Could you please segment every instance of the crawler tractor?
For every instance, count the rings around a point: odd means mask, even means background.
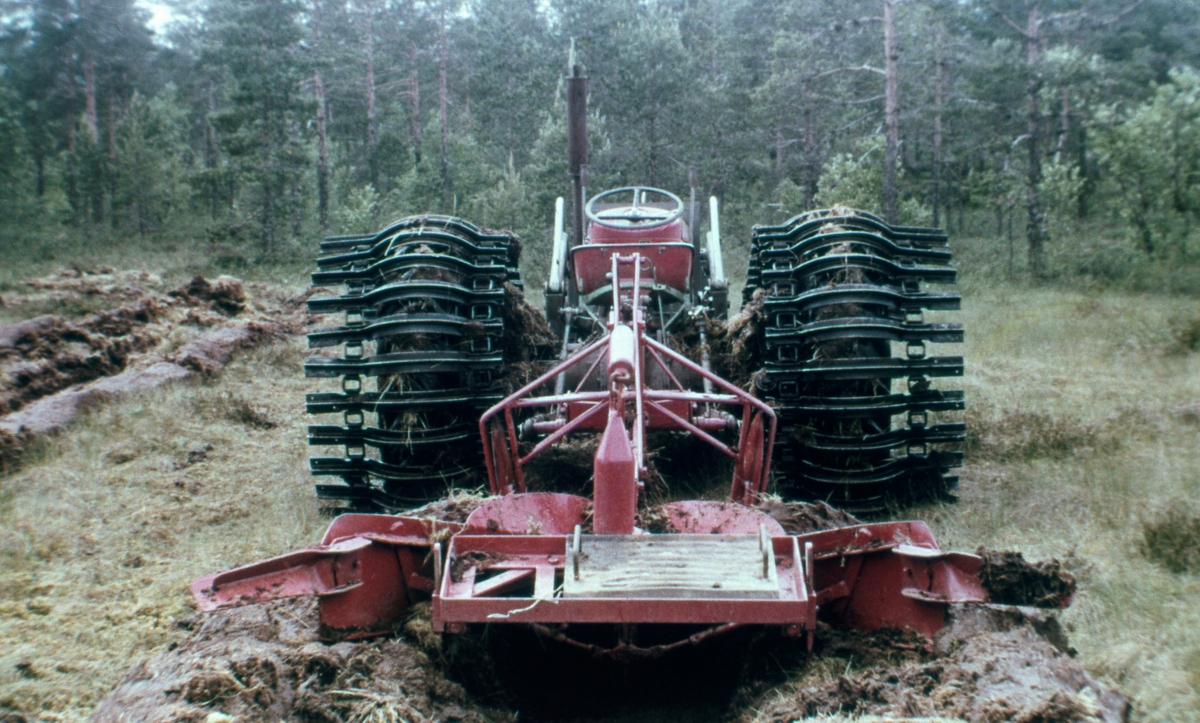
[[[312,459],[312,472],[342,479],[317,491],[351,508],[332,522],[320,545],[196,580],[192,591],[203,610],[300,595],[317,595],[325,632],[334,638],[388,629],[414,604],[430,600],[434,631],[454,634],[480,624],[525,625],[560,643],[614,658],[656,655],[739,627],[768,625],[810,640],[818,618],[861,629],[908,628],[932,636],[950,603],[985,600],[975,556],[940,550],[925,524],[910,521],[860,525],[791,535],[757,504],[773,483],[785,494],[878,509],[889,498],[948,488],[945,473],[958,458],[934,447],[961,439],[962,425],[926,423],[928,412],[962,408],[961,393],[933,391],[928,378],[961,374],[962,359],[926,356],[924,343],[960,341],[958,325],[927,323],[921,310],[957,308],[957,295],[920,290],[920,281],[953,282],[945,236],[933,230],[892,227],[865,213],[839,209],[802,215],[781,226],[756,228],[740,329],[744,353],[715,353],[716,338],[728,347],[727,293],[716,198],[702,208],[665,190],[629,186],[586,198],[586,80],[576,66],[568,80],[571,205],[557,201],[544,324],[521,310],[517,240],[444,216],[406,218],[376,235],[335,238],[323,244],[315,285],[345,285],[344,294],[311,299],[313,313],[345,312],[345,325],[310,334],[312,347],[342,345],[344,354],[307,361],[309,376],[341,378],[341,391],[308,396],[309,412],[343,414],[343,425],[310,427],[311,444],[344,447],[345,455]],[[652,526],[643,515],[647,488],[658,481],[647,443],[652,434],[693,439],[732,461],[726,499],[677,501],[657,507]],[[555,480],[558,491],[530,488],[529,469],[559,445],[590,439],[591,462],[578,478]],[[447,522],[401,510],[485,478],[490,495],[464,522]],[[716,373],[717,359],[751,359],[746,390]],[[892,391],[892,379],[907,379],[906,392]],[[891,356],[892,342],[905,344],[905,356]]]

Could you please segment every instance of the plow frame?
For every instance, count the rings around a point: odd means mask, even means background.
[[[752,506],[769,483],[771,455],[776,433],[776,418],[771,406],[647,335],[643,309],[643,257],[636,251],[626,256],[615,254],[611,258],[612,302],[607,334],[575,351],[562,361],[485,412],[479,421],[490,490],[496,496],[526,491],[524,465],[573,432],[604,430],[606,435],[616,419],[632,433],[628,441],[639,488],[645,475],[645,432],[649,429],[672,429],[690,433],[737,461],[729,499]],[[547,407],[557,413],[553,421],[534,424],[534,429],[548,434],[523,455],[518,439],[515,411]],[[534,393],[571,369],[587,364],[591,363],[573,392],[538,396]],[[729,405],[741,408],[738,443],[731,447],[710,433],[729,425],[716,411]],[[646,385],[648,360],[659,367],[675,388],[654,390]],[[705,391],[688,390],[671,370],[670,361],[704,380]],[[607,391],[582,391],[599,365],[606,358]],[[601,476],[604,450],[603,442],[596,473]],[[713,386],[724,394],[709,391]]]

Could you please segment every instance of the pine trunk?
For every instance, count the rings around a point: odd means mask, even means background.
[[[275,206],[276,194],[273,146],[270,135],[271,121],[270,104],[268,98],[263,98],[263,104],[262,133],[261,137],[262,149],[262,187],[263,197],[262,220],[262,236],[264,251],[268,256],[273,253],[275,242]]]
[[[118,191],[119,173],[119,160],[116,136],[116,100],[111,93],[108,98],[107,109],[107,140],[108,172],[107,177],[110,200],[110,207],[112,211],[110,220],[112,228],[116,229],[119,223],[116,211],[116,199]]]
[[[933,164],[932,222],[934,227],[940,227],[942,150],[943,135],[942,120],[944,71],[944,64],[942,54],[942,45],[943,37],[942,30],[939,26],[935,38],[935,70],[934,101],[935,111],[934,115]]]
[[[898,158],[898,123],[897,58],[895,46],[895,31],[894,0],[884,0],[885,52],[885,124],[886,140],[884,166],[883,195],[885,220],[890,224],[898,223],[897,164]]]
[[[98,115],[97,108],[95,66],[94,58],[90,50],[86,52],[84,67],[85,114],[88,130],[93,144],[98,145],[99,141]]]
[[[318,105],[317,112],[317,166],[318,210],[319,222],[323,232],[328,232],[330,224],[329,215],[329,174],[327,154],[327,131],[325,90],[321,73],[317,71],[314,77],[314,87]]]
[[[1069,121],[1070,117],[1070,108],[1069,89],[1064,86],[1061,91],[1060,127],[1056,151],[1056,161],[1058,161],[1061,154],[1065,149],[1069,138],[1070,125]]]
[[[1038,70],[1040,43],[1040,24],[1037,7],[1030,9],[1026,34],[1027,48],[1027,58],[1030,74],[1028,85],[1027,139],[1029,154],[1027,187],[1027,236],[1030,272],[1036,279],[1044,276],[1044,235],[1040,193],[1040,184],[1042,179],[1040,149],[1040,114],[1038,98],[1042,82]]]
[[[204,157],[205,168],[209,173],[207,193],[210,209],[211,218],[216,220],[219,210],[219,190],[215,170],[217,166],[217,151],[216,130],[212,120],[215,113],[215,100],[211,79],[207,87],[207,113],[204,119],[204,136],[205,140]]]
[[[75,135],[76,129],[75,116],[77,112],[75,104],[76,92],[74,72],[67,72],[66,77],[67,86],[65,93],[68,103],[68,107],[72,109],[65,126],[67,153],[67,190],[68,200],[71,210],[71,220],[73,225],[79,225],[81,218],[81,200],[79,194],[79,169]],[[70,69],[72,60],[68,55],[66,66]]]
[[[811,93],[806,85],[804,93],[805,100],[804,123],[804,199],[806,211],[814,209],[821,168],[819,152],[820,144],[814,109],[812,107]]]
[[[439,65],[439,118],[441,138],[441,151],[440,166],[443,210],[447,211],[451,210],[451,190],[448,151],[448,111],[447,68],[448,52],[447,48],[445,4],[444,0],[441,5],[440,22]]]
[[[362,39],[363,51],[366,67],[366,76],[365,80],[366,90],[367,118],[367,162],[369,170],[370,181],[373,186],[378,187],[377,166],[374,158],[377,142],[376,88],[373,60],[373,5],[368,3],[364,10],[363,31]]]
[[[420,95],[419,74],[417,68],[417,50],[415,44],[411,49],[410,57],[411,67],[409,76],[413,151],[415,165],[420,163],[422,154],[422,132],[420,106]]]

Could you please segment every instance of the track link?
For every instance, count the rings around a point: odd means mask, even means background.
[[[781,420],[775,455],[776,482],[785,494],[820,500],[864,512],[883,510],[890,504],[946,495],[958,482],[947,472],[961,464],[962,452],[954,449],[966,436],[963,423],[930,424],[931,413],[964,409],[962,392],[933,389],[930,379],[963,375],[963,359],[958,356],[928,356],[926,344],[962,342],[961,324],[925,321],[924,310],[959,310],[961,300],[957,292],[922,290],[922,282],[946,284],[956,282],[946,235],[937,229],[889,226],[873,215],[844,208],[804,213],[779,226],[755,227],[744,302],[761,304],[765,327],[761,336],[764,367],[755,377],[755,393],[773,404]],[[893,357],[893,343],[904,351]],[[903,391],[893,391],[894,384],[904,384]]]
[[[309,463],[314,476],[341,477],[341,484],[318,484],[317,497],[337,501],[352,510],[394,511],[440,497],[449,487],[476,486],[484,479],[478,420],[482,412],[503,397],[504,349],[506,294],[521,287],[518,266],[521,244],[511,235],[484,231],[460,218],[427,215],[405,218],[374,235],[334,237],[322,243],[313,285],[342,287],[342,294],[310,298],[307,308],[314,314],[344,313],[343,324],[314,330],[308,336],[310,348],[341,347],[341,357],[312,357],[305,362],[305,376],[341,379],[341,391],[307,394],[307,411],[311,414],[342,414],[342,424],[309,426],[309,445],[343,447],[342,456],[314,456]]]

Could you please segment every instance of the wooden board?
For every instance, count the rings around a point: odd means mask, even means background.
[[[675,598],[684,599],[771,599],[779,597],[774,555],[769,556],[768,573],[765,579],[758,535],[664,535],[582,536],[581,578],[574,580],[568,539],[563,597]]]

